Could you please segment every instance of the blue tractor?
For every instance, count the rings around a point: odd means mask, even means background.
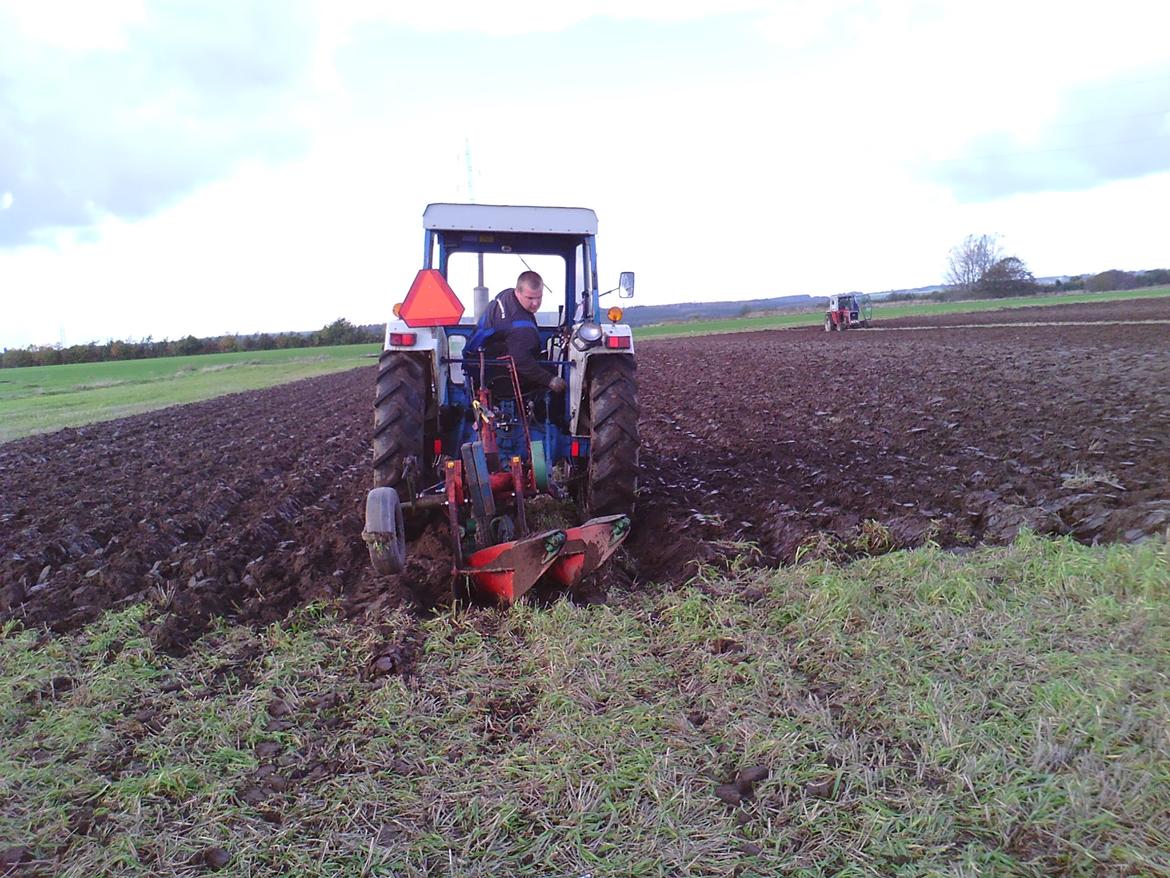
[[[638,477],[638,400],[633,338],[618,306],[602,310],[601,297],[616,291],[622,299],[634,295],[634,274],[624,271],[616,288],[602,292],[597,281],[597,214],[584,208],[438,203],[425,208],[422,268],[387,328],[377,379],[373,440],[374,489],[367,495],[365,539],[375,568],[382,573],[401,573],[406,561],[405,523],[443,516],[450,531],[456,597],[477,593],[510,604],[542,579],[569,588],[604,564],[629,533]],[[489,301],[484,264],[499,278],[515,277],[519,270],[539,265],[555,310],[536,314],[545,363],[566,381],[565,393],[523,391],[513,363],[463,353]],[[539,494],[575,499],[586,520],[580,525],[536,532],[529,527],[525,504]]]

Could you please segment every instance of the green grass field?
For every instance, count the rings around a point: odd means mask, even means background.
[[[9,622],[0,632],[0,856],[25,862],[30,874],[136,876],[167,874],[389,876],[1031,876],[1170,875],[1170,550],[1162,538],[1128,546],[1090,547],[1023,534],[1012,546],[956,555],[930,547],[837,566],[822,560],[783,570],[706,569],[687,586],[612,595],[609,605],[448,612],[423,623],[399,610],[364,624],[337,619],[326,607],[306,608],[262,631],[220,624],[183,659],[157,653],[143,633],[145,619],[165,611],[165,600],[111,612],[80,633],[48,639]],[[374,649],[395,632],[419,636],[424,648],[408,676],[368,677]]]
[[[1074,293],[1038,297],[1032,296],[960,302],[914,302],[874,303],[873,319],[975,312],[1002,309],[1163,297],[1170,296],[1170,286],[1138,290],[1100,293]],[[819,325],[824,321],[824,314],[819,310],[815,311],[752,317],[655,325],[635,328],[635,339],[665,338]]]
[[[161,408],[371,364],[381,346],[375,344],[216,354],[101,363],[0,369],[0,442],[36,433],[117,418]]]

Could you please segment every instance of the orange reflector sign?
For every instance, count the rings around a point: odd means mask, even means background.
[[[454,325],[458,322],[464,310],[464,306],[453,292],[440,272],[434,269],[424,269],[419,271],[397,315],[409,326],[414,327]]]

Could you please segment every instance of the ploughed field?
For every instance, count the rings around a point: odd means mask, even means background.
[[[703,563],[733,557],[776,565],[818,555],[845,558],[933,541],[959,550],[980,541],[1007,542],[1023,525],[1042,533],[1070,533],[1083,542],[1134,540],[1170,527],[1170,324],[1114,322],[1170,320],[1170,298],[891,321],[888,328],[825,334],[819,327],[644,343],[638,346],[643,475],[634,533],[609,576],[641,583],[679,582]],[[68,631],[94,618],[105,608],[148,599],[171,611],[157,615],[152,634],[161,647],[182,651],[218,613],[263,623],[315,598],[336,598],[351,612],[434,597],[449,565],[439,527],[426,530],[409,548],[409,567],[402,577],[379,577],[371,571],[360,535],[369,474],[374,372],[373,366],[0,445],[0,616]],[[391,665],[412,647],[399,642],[381,658]],[[1047,321],[1098,321],[1100,325],[1028,326]],[[947,326],[977,321],[1018,326]]]
[[[1129,322],[1170,321],[1170,307],[1167,298],[1161,296],[1123,301],[1106,301],[1049,305],[1032,305],[1003,309],[912,316],[890,319],[881,319],[880,311],[875,312],[882,327],[965,326],[1028,322],[1097,322],[1120,321]]]

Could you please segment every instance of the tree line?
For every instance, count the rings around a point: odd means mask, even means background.
[[[950,251],[945,279],[946,288],[938,298],[994,298],[1032,294],[1054,290],[1083,290],[1091,292],[1132,289],[1170,284],[1170,269],[1160,269],[1132,272],[1114,269],[1091,275],[1074,276],[1050,285],[1039,283],[1022,259],[1004,252],[996,235],[970,235]]]
[[[1116,290],[1128,290],[1155,286],[1170,285],[1170,269],[1157,269],[1133,272],[1116,269],[1111,269],[1097,274],[1074,277],[1066,281],[1057,283],[1064,289],[1083,289],[1090,292],[1100,292]]]
[[[191,335],[178,339],[155,340],[149,336],[141,340],[110,340],[103,343],[93,342],[68,346],[56,345],[36,345],[20,349],[6,349],[0,352],[0,368],[99,362],[244,351],[254,351],[383,342],[384,325],[355,326],[345,319],[338,319],[316,331],[243,334],[229,334],[200,338]]]

